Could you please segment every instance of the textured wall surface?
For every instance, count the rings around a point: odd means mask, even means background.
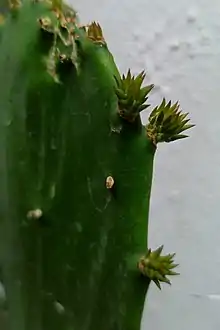
[[[173,280],[172,288],[165,286],[161,293],[152,285],[147,299],[143,322],[143,329],[168,330],[220,330],[220,217],[219,213],[220,193],[220,19],[220,2],[216,0],[182,0],[169,2],[162,0],[137,0],[133,1],[123,0],[70,0],[78,10],[83,24],[95,19],[100,22],[109,45],[122,72],[132,67],[134,74],[145,68],[148,73],[148,81],[157,85],[151,99],[152,106],[160,102],[163,96],[174,101],[179,100],[183,110],[190,112],[192,120],[198,126],[191,130],[189,139],[171,144],[160,145],[156,159],[154,184],[151,204],[150,241],[153,248],[164,242],[166,252],[176,251],[181,275]],[[143,116],[144,123],[147,118],[147,112]]]
[[[190,133],[189,139],[171,144],[160,145],[156,159],[150,218],[150,244],[154,248],[163,243],[167,252],[176,251],[180,268],[181,276],[174,278],[172,287],[164,286],[162,292],[152,285],[146,302],[142,330],[220,330],[220,217],[219,213],[220,195],[220,47],[220,0],[181,0],[168,2],[163,0],[134,0],[69,0],[78,10],[83,24],[95,19],[101,23],[110,48],[114,54],[121,72],[125,72],[130,67],[135,74],[144,68],[148,74],[148,81],[155,84],[155,91],[150,98],[152,105],[158,104],[163,96],[174,101],[179,100],[184,111],[189,111],[193,122],[197,125]],[[143,122],[147,121],[147,112],[143,116]],[[3,298],[3,290],[0,285],[0,294]],[[0,315],[2,321],[5,315]]]

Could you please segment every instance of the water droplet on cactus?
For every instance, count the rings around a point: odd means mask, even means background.
[[[54,307],[58,314],[64,314],[65,313],[65,309],[63,305],[59,302],[58,301],[54,301]]]

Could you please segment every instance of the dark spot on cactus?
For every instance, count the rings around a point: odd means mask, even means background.
[[[70,74],[74,75],[77,73],[77,69],[76,65],[74,65],[72,60],[64,54],[61,54],[59,57],[59,59],[56,64],[56,68],[55,70],[59,78],[60,83],[61,82],[65,81],[66,78],[67,80]]]
[[[54,34],[44,29],[41,29],[40,34],[41,32],[41,44],[43,53],[48,53],[52,47],[54,42]]]

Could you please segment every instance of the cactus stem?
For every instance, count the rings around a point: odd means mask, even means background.
[[[1,154],[0,197],[0,281],[3,277],[7,296],[7,310],[11,330],[92,330],[140,330],[144,304],[149,285],[154,283],[160,289],[163,283],[169,284],[176,271],[175,254],[162,254],[163,246],[153,251],[148,248],[148,223],[156,147],[159,142],[170,142],[185,136],[182,132],[191,127],[185,114],[179,110],[179,103],[163,102],[151,112],[147,126],[143,126],[140,113],[149,107],[148,100],[153,84],[144,86],[145,70],[134,76],[130,71],[121,75],[102,33],[101,25],[94,22],[85,26],[80,25],[76,11],[67,5],[64,0],[6,0],[11,2],[11,10],[2,7],[3,15],[7,14],[0,36],[1,58],[0,63],[1,91],[0,100],[0,150]]]
[[[108,189],[112,189],[112,188],[114,184],[114,180],[112,176],[108,176],[106,179],[106,188]]]
[[[37,220],[41,218],[43,214],[42,210],[40,209],[34,209],[36,210],[32,210],[28,211],[27,216],[28,219],[32,219]]]

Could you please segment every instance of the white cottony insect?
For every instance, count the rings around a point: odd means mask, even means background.
[[[107,189],[111,189],[112,188],[114,184],[114,180],[112,176],[108,176],[106,179],[106,187]]]
[[[28,211],[27,216],[27,218],[32,219],[36,219],[36,220],[40,218],[41,216],[42,218],[43,213],[41,209],[34,209],[36,210],[32,210]]]

